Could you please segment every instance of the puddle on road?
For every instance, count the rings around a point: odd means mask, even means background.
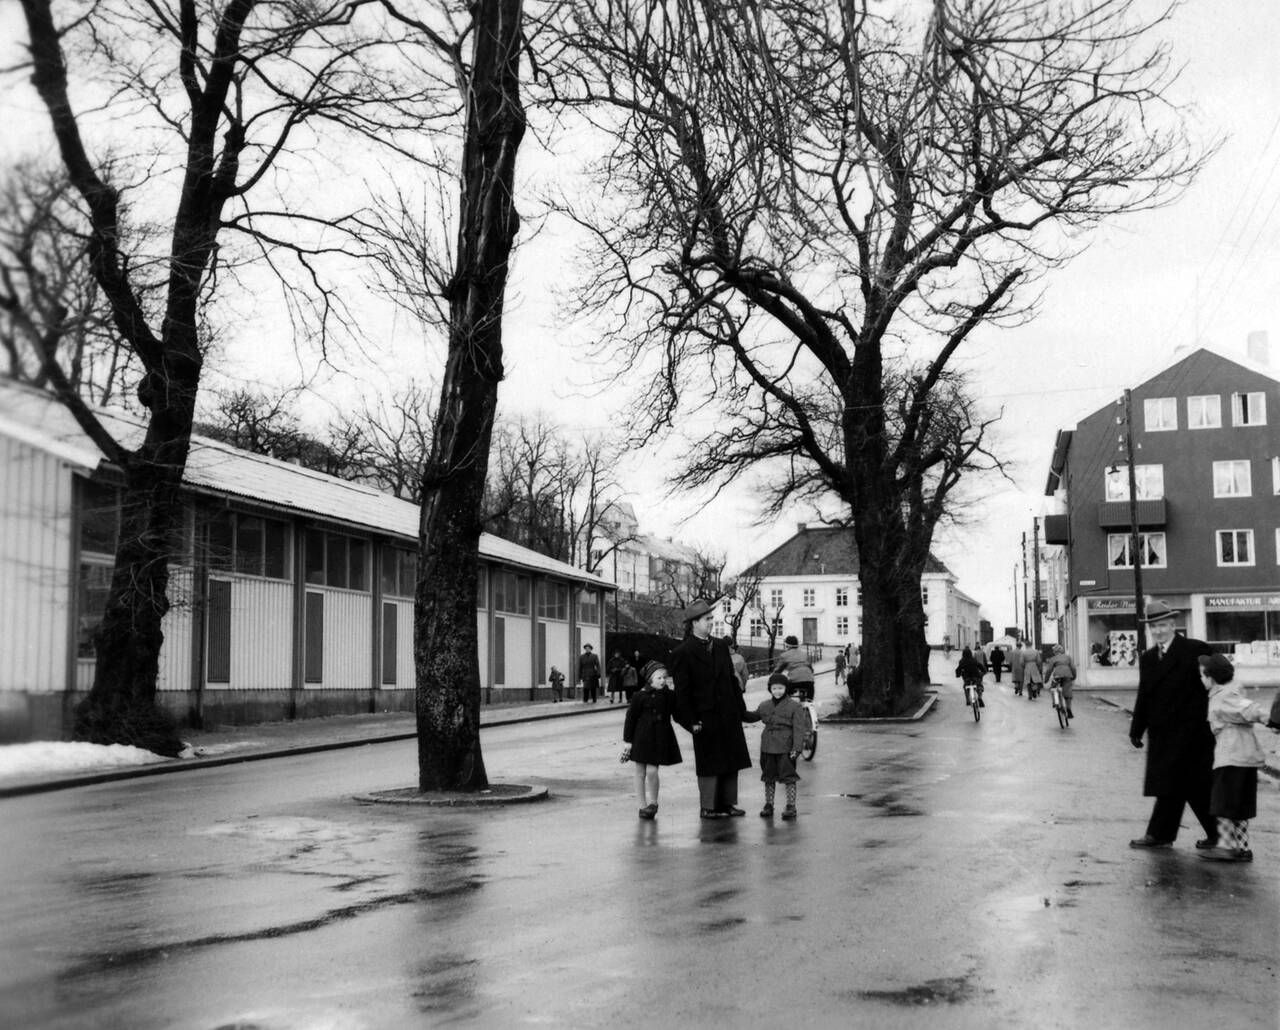
[[[989,990],[980,989],[972,982],[972,974],[963,977],[945,978],[930,980],[920,984],[895,989],[873,990],[862,990],[854,993],[858,999],[881,1001],[901,1006],[925,1006],[937,1004],[955,1005],[971,1001],[983,994],[991,994]]]

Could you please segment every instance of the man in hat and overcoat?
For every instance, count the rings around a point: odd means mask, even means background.
[[[714,609],[711,603],[699,600],[682,613],[686,631],[685,639],[670,653],[667,668],[674,681],[675,720],[692,735],[702,818],[717,819],[744,815],[743,809],[737,807],[739,771],[752,767],[742,725],[746,710],[742,693],[736,680],[728,645],[722,640],[711,636]]]
[[[1210,814],[1214,738],[1207,720],[1207,694],[1201,682],[1198,657],[1212,653],[1207,643],[1175,634],[1177,610],[1158,600],[1146,605],[1145,625],[1154,644],[1139,657],[1139,684],[1129,734],[1133,747],[1142,748],[1145,733],[1148,745],[1143,795],[1156,798],[1145,835],[1130,842],[1131,848],[1169,848],[1177,837],[1185,806],[1189,806],[1207,835],[1195,845],[1201,849],[1213,847],[1217,841],[1217,822]]]

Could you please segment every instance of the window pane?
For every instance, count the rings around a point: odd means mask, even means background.
[[[208,524],[209,568],[215,571],[232,571],[234,566],[233,531],[233,523],[231,514],[223,512],[212,515]]]
[[[82,563],[80,567],[80,586],[77,617],[77,656],[82,657],[93,657],[95,653],[93,637],[101,622],[109,592],[112,570],[111,565]]]
[[[395,595],[399,593],[398,566],[399,550],[389,547],[383,547],[381,554],[380,587],[383,594]]]
[[[337,534],[326,534],[325,539],[326,565],[326,585],[343,588],[348,587],[347,562],[348,538]]]
[[[368,587],[368,542],[359,538],[348,538],[349,560],[349,589],[365,591]]]
[[[259,576],[263,574],[264,529],[261,518],[241,514],[237,519],[235,547],[235,570],[240,574]]]
[[[81,495],[80,528],[80,546],[83,551],[115,555],[119,525],[119,492],[116,487],[84,480]]]
[[[288,575],[287,546],[287,535],[285,523],[271,519],[264,519],[264,575],[276,579],[285,579]]]
[[[307,530],[305,537],[305,579],[307,583],[322,584],[326,583],[325,568],[325,534],[318,530]]]

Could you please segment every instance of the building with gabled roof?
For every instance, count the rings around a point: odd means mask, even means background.
[[[766,620],[773,619],[780,627],[777,636],[795,635],[802,643],[837,647],[861,645],[861,592],[859,584],[860,563],[852,527],[798,525],[797,533],[744,571],[739,578],[753,579],[759,572],[759,606],[748,611],[747,634],[750,644],[767,644]],[[956,576],[930,552],[921,579],[921,592],[926,621],[926,638],[931,647],[960,647],[979,644],[979,604],[958,589]]]
[[[1243,356],[1229,357],[1206,347],[1180,351],[1175,360],[1129,391],[1139,547],[1133,555],[1128,458],[1118,445],[1125,434],[1124,404],[1109,404],[1058,433],[1045,490],[1062,512],[1045,518],[1046,542],[1064,548],[1066,571],[1061,580],[1061,636],[1088,686],[1133,686],[1137,680],[1135,562],[1141,566],[1142,594],[1182,611],[1178,629],[1232,656],[1243,683],[1273,679],[1280,664],[1280,379],[1267,365]]]
[[[413,615],[419,511],[417,505],[354,483],[195,435],[183,478],[187,506],[184,545],[173,561],[159,684],[160,701],[188,723],[231,723],[300,716],[413,709]],[[120,477],[60,403],[49,394],[0,379],[0,674],[0,739],[60,735],[76,702],[88,692],[94,672],[93,636],[106,600],[119,525]],[[601,651],[608,581],[490,534],[481,535],[478,622],[481,682],[485,702],[550,696],[547,674],[554,664],[573,682],[578,654],[586,643]],[[141,438],[142,423],[121,412],[101,411],[103,423],[127,447]]]

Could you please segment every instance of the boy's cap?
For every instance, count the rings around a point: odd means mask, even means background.
[[[784,673],[778,672],[771,675],[768,680],[768,687],[776,684],[780,684],[788,688],[790,684],[789,677]]]
[[[1233,665],[1228,658],[1221,654],[1199,656],[1198,662],[1202,671],[1217,683],[1222,684],[1232,680],[1234,673]]]

